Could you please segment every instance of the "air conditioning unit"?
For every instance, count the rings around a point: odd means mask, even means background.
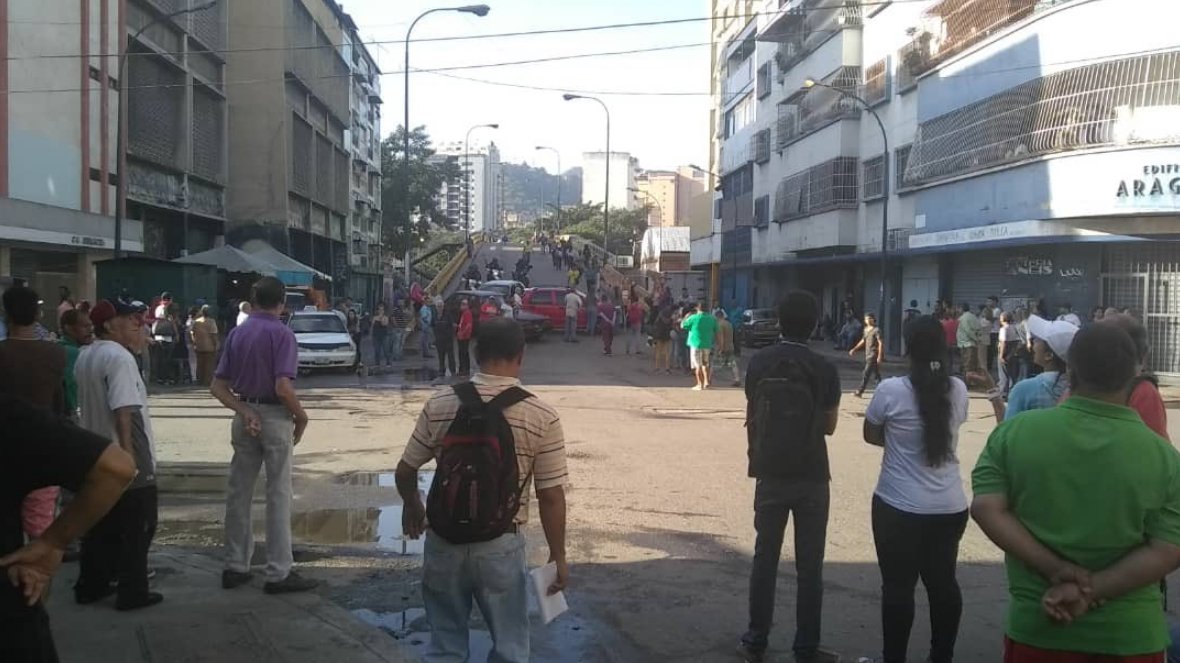
[[[634,268],[634,257],[630,256],[618,255],[620,256],[615,256],[614,265],[616,269],[630,269]]]

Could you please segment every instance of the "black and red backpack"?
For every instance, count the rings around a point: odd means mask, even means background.
[[[533,396],[520,387],[510,387],[485,403],[473,383],[467,382],[452,386],[461,403],[453,421],[441,441],[436,473],[427,498],[427,518],[432,531],[453,545],[489,541],[510,532],[521,504],[522,484],[516,458],[514,434],[504,415],[504,409]]]

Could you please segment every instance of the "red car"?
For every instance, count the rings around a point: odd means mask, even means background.
[[[549,319],[555,330],[564,330],[565,320],[565,297],[572,289],[565,287],[534,287],[525,290],[522,300],[522,306],[523,310],[542,315]],[[583,307],[579,310],[577,326],[578,331],[584,331],[586,327],[585,293],[573,290],[583,301]]]

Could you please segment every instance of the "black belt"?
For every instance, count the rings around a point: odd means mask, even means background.
[[[262,405],[282,405],[283,403],[278,398],[273,396],[269,397],[263,397],[257,398],[238,395],[238,400],[247,404]]]

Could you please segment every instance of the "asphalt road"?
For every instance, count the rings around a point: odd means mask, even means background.
[[[747,580],[753,546],[752,480],[747,478],[743,393],[730,387],[694,393],[688,375],[655,375],[648,355],[604,357],[594,343],[565,344],[553,336],[526,349],[524,385],[557,408],[562,417],[570,466],[568,548],[572,565],[571,614],[546,627],[535,622],[536,661],[729,661],[746,623]],[[363,381],[355,376],[335,375],[299,381],[312,419],[305,441],[296,449],[296,555],[308,574],[327,580],[322,592],[348,609],[392,616],[421,605],[417,590],[419,557],[390,553],[390,545],[370,545],[380,537],[396,536],[397,522],[395,493],[375,472],[393,470],[428,391],[394,376]],[[851,396],[855,373],[843,370],[845,392],[837,432],[829,440],[833,480],[825,573],[824,639],[848,659],[879,653],[879,581],[870,523],[870,503],[882,452],[860,440],[865,401]],[[1006,591],[1000,552],[971,523],[961,545],[959,573],[965,604],[956,661],[990,663],[1000,659]],[[160,457],[165,463],[223,467],[229,458],[227,412],[205,394],[193,391],[153,397],[152,407]],[[216,481],[207,495],[166,493],[161,514],[161,545],[211,547],[219,541],[220,495]],[[793,634],[794,576],[791,544],[785,545],[779,583],[777,625],[771,639],[772,650],[787,661]],[[972,399],[970,418],[960,432],[959,452],[964,482],[994,424],[985,401]],[[930,632],[922,589],[911,642],[911,661],[925,656]],[[528,525],[531,562],[544,563],[547,552],[538,522]],[[534,253],[535,283],[561,284],[543,253]],[[514,262],[518,249],[490,247],[487,251]],[[1180,422],[1180,411],[1171,411],[1174,430]]]

